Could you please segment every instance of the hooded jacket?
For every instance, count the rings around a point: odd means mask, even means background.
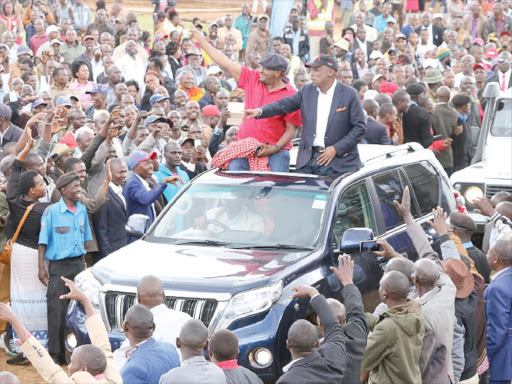
[[[369,383],[422,383],[419,361],[425,332],[424,319],[419,303],[414,300],[408,300],[407,303],[390,308],[377,319],[373,315],[367,314],[370,329],[373,333],[369,336],[361,370],[370,371]]]

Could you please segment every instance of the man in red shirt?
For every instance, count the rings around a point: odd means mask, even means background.
[[[47,40],[48,42],[48,37],[45,30],[45,24],[42,18],[38,18],[34,23],[34,27],[36,31],[36,35],[32,36],[30,40],[30,47],[34,55],[36,55],[37,51],[41,45],[43,45]]]
[[[289,61],[279,54],[269,54],[260,60],[261,70],[252,70],[233,61],[209,44],[198,30],[192,29],[191,34],[194,41],[208,54],[211,59],[225,70],[229,72],[238,83],[238,87],[245,90],[245,109],[256,108],[282,99],[297,93],[285,77]],[[268,157],[268,166],[275,172],[289,172],[289,150],[292,146],[291,140],[295,137],[296,129],[302,125],[300,110],[288,114],[260,120],[252,119],[245,119],[241,125],[237,136],[237,140],[251,137],[257,139],[261,144],[261,150],[257,152],[258,157]],[[249,163],[247,158],[231,160],[228,170],[249,170]]]

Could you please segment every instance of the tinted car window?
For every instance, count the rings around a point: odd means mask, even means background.
[[[372,179],[375,187],[386,228],[386,230],[389,230],[404,223],[403,218],[398,213],[393,203],[394,200],[401,201],[404,188],[404,185],[399,173],[396,169],[373,177]]]
[[[433,167],[427,162],[422,162],[403,167],[410,181],[420,208],[421,216],[429,214],[439,205],[439,176]]]
[[[339,245],[343,234],[348,228],[370,228],[375,232],[376,229],[374,215],[368,191],[364,182],[361,182],[349,187],[343,194],[338,203],[337,214],[334,230],[334,235],[337,245]]]

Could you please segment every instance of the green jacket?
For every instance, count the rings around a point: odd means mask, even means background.
[[[443,103],[436,105],[433,115],[431,117],[431,122],[434,135],[441,135],[441,140],[443,140],[451,137],[456,129],[458,116],[456,111],[447,103]],[[435,155],[436,157],[444,168],[449,168],[453,167],[453,156],[452,147],[450,146]]]
[[[425,332],[424,319],[419,302],[410,299],[407,303],[390,308],[377,319],[372,314],[367,314],[370,331],[374,332],[369,336],[361,369],[370,372],[369,383],[422,383],[419,361]]]

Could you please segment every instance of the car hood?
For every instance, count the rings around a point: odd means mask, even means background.
[[[502,179],[510,181],[512,178],[512,151],[510,150],[512,146],[512,138],[504,137],[490,137],[488,140],[488,144],[483,156],[483,162],[485,170],[485,177],[488,179]]]
[[[271,277],[311,253],[307,251],[293,251],[239,250],[213,246],[195,246],[154,243],[139,240],[111,254],[94,265],[92,273],[104,284],[110,284],[136,286],[141,277],[148,275],[155,275],[161,279],[166,289],[201,291],[216,292],[234,292],[260,285]]]

